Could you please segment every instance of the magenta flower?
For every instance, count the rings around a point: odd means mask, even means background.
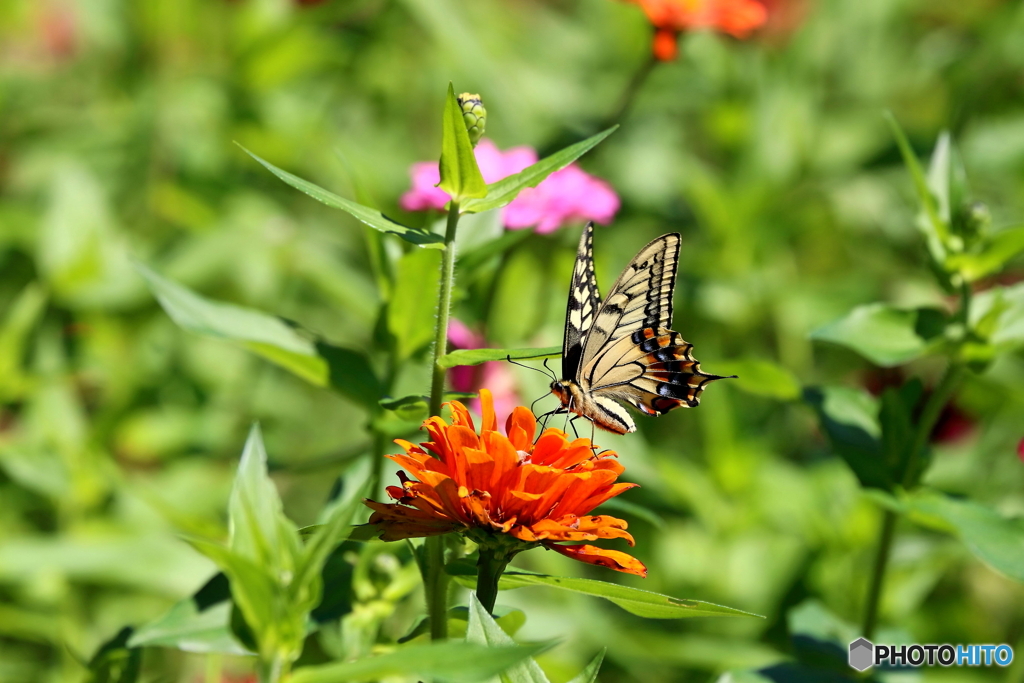
[[[449,378],[452,389],[457,392],[474,393],[485,387],[491,391],[494,401],[495,411],[499,414],[510,414],[513,409],[520,404],[513,375],[504,362],[496,361],[476,366],[457,366],[449,370]],[[459,320],[452,318],[449,325],[448,338],[451,344],[459,349],[486,348],[486,341],[483,335],[475,332]],[[478,398],[474,398],[470,404],[470,408],[479,413],[480,407]]]
[[[527,188],[503,210],[503,224],[510,229],[534,228],[541,233],[552,232],[568,222],[590,220],[605,224],[611,222],[620,205],[619,198],[607,182],[591,176],[574,164],[550,175],[535,188]],[[492,183],[519,172],[537,161],[537,153],[529,147],[516,147],[503,152],[485,138],[475,149],[476,158],[485,182]],[[419,211],[444,208],[450,198],[445,192],[433,186],[439,182],[439,172],[436,162],[417,162],[411,168],[412,188],[401,197],[400,204],[406,211]]]

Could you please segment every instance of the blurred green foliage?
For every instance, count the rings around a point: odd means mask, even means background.
[[[0,5],[0,681],[79,681],[89,660],[136,667],[123,626],[149,624],[201,588],[217,570],[181,537],[228,538],[226,513],[239,451],[253,420],[260,420],[287,516],[301,525],[318,521],[341,476],[360,482],[374,446],[364,426],[382,411],[339,377],[324,377],[338,392],[314,386],[244,347],[179,329],[160,307],[134,263],[212,299],[279,315],[299,357],[315,344],[330,344],[353,367],[372,365],[395,397],[426,392],[425,338],[405,338],[399,367],[381,368],[380,348],[406,316],[380,304],[408,299],[389,290],[380,263],[397,263],[396,289],[420,294],[412,274],[429,271],[429,251],[372,236],[363,225],[281,183],[234,145],[417,229],[438,217],[405,214],[397,206],[410,162],[439,157],[444,84],[483,94],[489,135],[501,148],[528,143],[546,154],[596,133],[649,49],[650,28],[637,8],[610,0],[338,0],[315,3],[284,0],[11,0]],[[823,399],[871,438],[878,437],[879,394],[915,374],[934,387],[942,367],[917,353],[930,342],[922,311],[952,311],[949,296],[933,279],[913,185],[882,111],[891,109],[919,157],[929,156],[941,130],[952,131],[973,197],[989,206],[996,241],[966,252],[959,263],[978,289],[977,326],[1012,348],[1020,322],[1004,316],[1023,299],[1014,284],[1024,272],[1019,258],[997,279],[990,261],[1016,252],[1024,206],[1024,12],[1017,3],[994,0],[774,0],[780,18],[746,44],[703,33],[684,37],[681,59],[655,69],[617,132],[580,162],[619,191],[624,208],[594,241],[600,282],[608,284],[642,243],[672,229],[684,235],[674,322],[708,370],[744,376],[709,389],[700,408],[638,421],[639,434],[598,441],[621,452],[627,478],[643,485],[622,497],[652,514],[625,513],[651,575],[645,581],[579,566],[553,553],[528,553],[516,562],[540,573],[598,578],[764,614],[768,618],[650,621],[588,596],[534,587],[498,595],[528,616],[517,638],[561,642],[537,658],[553,682],[570,680],[605,646],[601,681],[703,681],[733,669],[775,666],[804,656],[807,639],[846,638],[861,617],[879,517],[878,498],[866,496],[800,395],[800,386],[827,386]],[[880,637],[928,642],[1006,642],[1024,649],[1024,589],[971,554],[997,567],[1021,530],[1010,521],[993,537],[977,531],[994,509],[1002,520],[1024,515],[1024,468],[1013,452],[1024,433],[1024,359],[1013,350],[965,381],[942,416],[926,485],[957,497],[882,500],[929,524],[900,524],[882,604]],[[464,218],[455,316],[484,333],[492,347],[549,347],[559,343],[577,229],[544,236],[512,234],[499,250],[479,246],[495,235],[493,213]],[[352,571],[352,602],[308,640],[303,658],[313,665],[367,654],[408,634],[421,610],[413,560],[402,544],[339,552],[327,561]],[[143,681],[199,681],[251,670],[251,660],[145,648],[141,664]],[[840,322],[851,309],[881,301],[892,308],[859,308],[890,344],[875,356],[809,337],[850,342]],[[926,671],[925,680],[1019,680],[1020,664],[1009,671]],[[546,392],[545,379],[515,368],[520,397],[526,402]],[[886,330],[909,315],[916,334],[893,338]],[[379,433],[408,434],[409,424],[395,417]]]

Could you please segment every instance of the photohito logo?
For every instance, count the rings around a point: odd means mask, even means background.
[[[864,671],[870,667],[885,664],[892,666],[970,666],[1008,666],[1013,660],[1013,648],[1005,644],[995,645],[991,644],[973,645],[928,644],[890,645],[875,644],[864,638],[860,638],[850,643],[849,647],[848,664],[858,671]]]

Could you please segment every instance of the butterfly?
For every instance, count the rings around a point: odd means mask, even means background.
[[[639,251],[615,282],[605,300],[601,301],[595,274],[592,246],[594,226],[591,221],[585,228],[579,244],[569,292],[562,355],[562,379],[551,382],[550,391],[562,401],[558,413],[574,413],[591,421],[599,428],[621,435],[635,431],[635,423],[622,404],[631,405],[647,415],[658,416],[681,406],[696,407],[706,384],[724,377],[701,372],[699,363],[692,355],[692,345],[669,328],[672,316],[672,300],[681,240],[678,233],[663,234]]]

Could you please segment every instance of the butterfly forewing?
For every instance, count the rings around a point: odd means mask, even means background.
[[[583,349],[583,345],[594,322],[600,302],[600,296],[597,284],[593,259],[593,236],[594,224],[591,222],[586,225],[579,244],[567,301],[566,322],[563,343],[562,377],[573,378],[579,373]]]
[[[584,341],[579,374],[564,376],[581,379],[588,366],[601,350],[620,338],[625,337],[645,328],[660,329],[669,327],[672,315],[672,301],[680,243],[680,236],[674,232],[662,236],[651,242],[638,253],[619,277],[601,306],[594,323]]]

